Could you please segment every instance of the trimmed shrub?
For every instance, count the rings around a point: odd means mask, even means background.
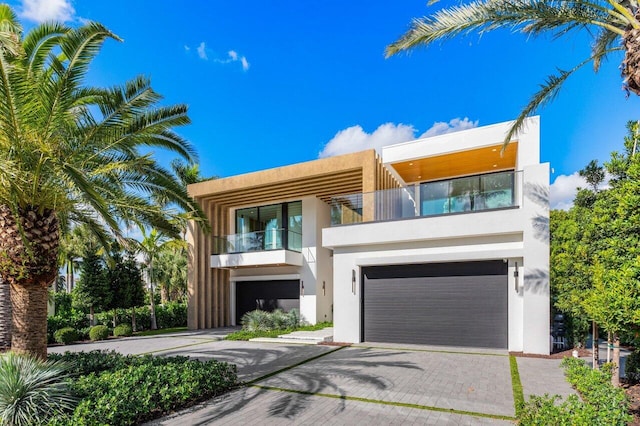
[[[633,419],[628,412],[628,403],[624,390],[611,386],[611,368],[605,364],[601,370],[594,370],[582,360],[575,358],[565,358],[562,363],[566,370],[567,379],[582,396],[583,402],[575,395],[568,397],[566,401],[558,404],[559,396],[532,397],[524,406],[519,415],[520,425],[595,425],[624,426]]]
[[[159,417],[164,414],[215,396],[234,387],[237,381],[236,366],[222,362],[212,361],[202,362],[184,357],[123,356],[113,352],[93,351],[89,353],[66,353],[62,355],[50,355],[50,359],[60,360],[70,363],[74,368],[73,372],[77,377],[72,384],[73,391],[82,399],[72,416],[59,416],[49,424],[55,425],[90,425],[103,424],[126,425],[138,424]]]
[[[93,327],[92,326],[89,332],[89,336],[92,341],[104,340],[108,338],[109,334],[109,330],[107,326],[101,325],[97,325]]]
[[[625,374],[626,378],[629,383],[636,383],[640,382],[640,349],[638,349],[633,352],[627,356],[625,363]]]
[[[78,340],[78,335],[75,329],[70,327],[66,327],[58,330],[54,333],[54,338],[55,342],[65,344],[69,344],[74,342]]]
[[[121,336],[126,337],[132,336],[133,332],[131,326],[127,324],[121,324],[117,326],[113,329],[113,334],[116,338]]]

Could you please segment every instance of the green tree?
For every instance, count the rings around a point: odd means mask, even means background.
[[[109,307],[114,310],[114,321],[113,326],[116,327],[116,309],[120,308],[125,309],[132,308],[132,329],[136,332],[135,311],[135,307],[140,306],[144,304],[144,282],[140,271],[133,256],[129,255],[123,258],[120,252],[117,250],[112,253],[111,260],[111,265],[108,269],[107,274],[107,278],[113,298]]]
[[[108,280],[107,272],[105,268],[103,259],[94,251],[89,251],[82,260],[80,271],[80,275],[77,286],[72,292],[74,307],[89,311],[91,325],[95,325],[94,314],[96,310],[100,311],[109,307],[113,298],[111,287]]]
[[[185,247],[173,247],[159,253],[155,265],[156,277],[156,281],[160,290],[162,303],[186,298],[187,286],[187,255]],[[178,243],[177,242],[173,245],[184,245],[184,242]]]
[[[600,190],[597,182],[601,181],[603,175],[592,162],[584,170],[585,175],[592,170],[590,189],[584,189],[579,192],[574,206],[567,212],[551,212],[551,278],[553,302],[556,307],[582,323],[593,319],[613,337],[613,362],[616,367],[612,379],[616,385],[619,377],[617,369],[619,364],[619,334],[640,328],[640,156],[635,152],[639,134],[634,130],[636,123],[629,123],[629,135],[624,142],[625,152],[613,152],[609,161],[605,163],[605,168],[611,177],[608,189]],[[580,193],[592,192],[592,201],[587,205],[579,205]]]
[[[409,30],[396,41],[386,48],[386,57],[420,46],[428,46],[435,42],[476,31],[480,34],[503,28],[530,36],[550,34],[554,39],[572,37],[578,32],[589,36],[591,49],[590,56],[570,70],[561,70],[549,76],[518,116],[505,138],[506,145],[522,127],[525,118],[556,96],[563,83],[575,72],[591,62],[595,71],[599,70],[601,64],[611,53],[624,50],[625,56],[621,66],[626,90],[640,96],[640,19],[638,2],[633,0],[479,0],[443,8],[426,17],[414,19]],[[430,0],[429,5],[439,1]]]
[[[155,285],[157,277],[156,264],[159,257],[162,252],[169,249],[185,245],[184,241],[176,239],[172,239],[168,236],[154,228],[148,232],[143,226],[141,229],[143,236],[142,241],[137,242],[138,249],[144,256],[148,281],[150,305],[151,329],[157,329],[157,325],[155,313]]]
[[[150,152],[158,148],[168,150],[193,163],[195,154],[190,144],[171,129],[189,123],[186,105],[158,106],[161,96],[152,90],[148,78],[138,77],[120,86],[101,88],[85,85],[85,78],[91,62],[107,39],[121,40],[101,24],[91,22],[74,29],[54,22],[42,24],[24,34],[13,10],[8,5],[0,5],[0,279],[11,286],[13,321],[12,349],[46,358],[47,288],[58,274],[57,259],[61,233],[77,224],[86,223],[100,241],[106,244],[108,233],[121,237],[119,226],[139,221],[176,237],[179,231],[169,220],[179,209],[194,213],[196,218],[204,218],[199,206],[190,198],[181,184],[169,171],[159,165]],[[159,192],[168,198],[174,208],[163,208],[152,201]]]

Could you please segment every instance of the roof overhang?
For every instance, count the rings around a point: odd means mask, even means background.
[[[515,169],[518,149],[518,142],[510,142],[503,152],[501,144],[486,146],[467,150],[396,162],[388,164],[407,184],[417,182],[438,180],[440,179],[498,171]]]

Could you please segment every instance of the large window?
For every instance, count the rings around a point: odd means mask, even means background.
[[[479,175],[434,182],[427,182],[420,184],[421,215],[424,216],[491,209],[513,206],[515,201],[514,196],[514,171]]]
[[[300,251],[301,247],[302,221],[302,201],[293,202],[246,208],[236,210],[236,233],[234,237],[233,251],[238,252],[281,249],[286,248],[291,250]]]

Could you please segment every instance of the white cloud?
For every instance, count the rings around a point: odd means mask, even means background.
[[[360,151],[373,148],[379,150],[384,146],[402,142],[414,139],[415,135],[415,130],[413,126],[402,124],[386,123],[379,126],[374,132],[370,134],[364,131],[360,125],[353,126],[340,131],[327,143],[319,154],[320,158],[329,157],[342,154]]]
[[[233,50],[229,50],[227,53],[227,57],[223,59],[213,57],[211,60],[216,63],[223,64],[228,64],[236,62],[240,62],[242,67],[243,71],[248,71],[250,64],[245,56],[240,55],[237,51]],[[211,53],[211,50],[207,48],[206,44],[203,40],[196,48],[197,53],[200,59],[205,60],[209,60],[208,52]],[[188,45],[184,45],[185,52],[189,52],[192,48]]]
[[[567,210],[572,207],[575,196],[577,192],[577,188],[583,188],[587,187],[586,180],[580,176],[578,172],[574,172],[572,175],[558,175],[550,187],[550,207],[553,209]]]
[[[322,158],[374,148],[379,151],[385,146],[408,141],[416,139],[417,130],[412,125],[387,123],[381,125],[372,133],[365,132],[361,126],[357,125],[340,131],[324,146],[323,150],[319,153],[319,157]],[[420,138],[433,136],[467,129],[477,127],[478,121],[473,122],[466,118],[462,119],[456,118],[448,122],[437,122],[430,128],[419,136]]]
[[[65,22],[74,20],[75,10],[69,0],[23,0],[21,16],[25,18],[36,22],[55,21]]]
[[[589,186],[584,178],[579,175],[579,172],[575,172],[570,175],[559,175],[550,186],[550,209],[568,210],[573,206],[573,202],[579,188],[588,188]],[[601,190],[609,187],[608,183],[611,177],[607,174],[605,177],[604,182],[599,187]]]
[[[247,57],[242,56],[240,60],[242,65],[243,70],[246,71],[249,69],[250,65],[246,58]]]
[[[199,57],[204,60],[208,60],[208,56],[207,56],[205,43],[203,40],[197,48],[197,52]]]
[[[478,125],[478,120],[474,121],[471,121],[466,117],[462,119],[458,118],[453,119],[448,122],[435,122],[432,127],[423,133],[420,138],[432,137],[433,136],[465,130],[477,127]]]

